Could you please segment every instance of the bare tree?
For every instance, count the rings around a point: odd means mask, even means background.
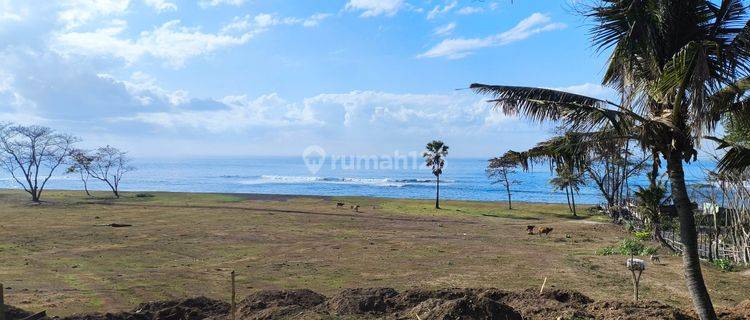
[[[91,177],[90,170],[91,165],[94,160],[93,156],[89,155],[86,151],[78,149],[74,149],[71,153],[71,166],[67,169],[67,173],[78,173],[83,184],[85,192],[88,196],[92,196],[91,195],[88,189],[88,181]]]
[[[47,183],[57,168],[66,160],[78,139],[70,135],[58,133],[48,127],[38,126],[25,126],[9,124],[2,124],[0,128],[0,164],[24,190],[31,195],[33,202],[39,202],[43,191]]]
[[[130,158],[122,150],[109,146],[97,148],[93,155],[91,163],[88,167],[88,173],[93,177],[106,183],[111,189],[114,195],[118,198],[120,197],[119,188],[121,180],[124,174],[135,169],[130,163]]]
[[[512,211],[512,203],[510,186],[514,184],[519,184],[520,181],[512,179],[512,175],[516,172],[515,169],[518,164],[515,156],[515,152],[510,151],[501,157],[497,157],[489,160],[488,166],[486,170],[487,177],[490,179],[493,184],[501,183],[505,188],[507,194],[508,204],[508,209]]]

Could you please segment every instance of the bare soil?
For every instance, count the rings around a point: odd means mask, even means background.
[[[576,291],[553,289],[540,294],[536,290],[510,291],[488,288],[443,289],[437,290],[410,289],[400,292],[390,288],[354,288],[342,290],[330,297],[308,290],[262,290],[247,296],[238,305],[237,320],[296,319],[391,319],[395,320],[418,319],[495,319],[499,320],[544,319],[660,319],[689,320],[696,319],[692,313],[655,301],[628,302],[616,301],[596,301]],[[181,320],[228,319],[231,311],[229,303],[202,297],[180,300],[144,303],[131,311],[112,314],[95,313],[68,316],[61,320]],[[747,319],[750,315],[750,300],[746,300],[735,307],[722,309],[719,318],[732,320]],[[11,307],[6,314],[8,320],[20,320],[32,313]]]

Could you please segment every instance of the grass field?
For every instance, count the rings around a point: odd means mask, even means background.
[[[6,287],[6,302],[30,310],[45,310],[54,315],[128,309],[143,301],[201,295],[227,300],[229,296],[229,272],[236,269],[239,295],[258,289],[281,288],[307,288],[327,294],[349,287],[439,288],[444,287],[496,287],[506,289],[538,288],[547,276],[547,285],[578,290],[596,299],[631,299],[631,275],[624,267],[625,256],[596,256],[596,249],[614,245],[629,235],[619,227],[606,223],[601,216],[571,218],[564,205],[520,204],[510,212],[503,203],[446,201],[441,211],[433,209],[433,201],[362,198],[156,193],[151,197],[138,197],[132,192],[115,201],[103,193],[89,199],[78,192],[48,191],[45,204],[31,206],[22,192],[0,190],[0,280]],[[662,265],[650,265],[642,279],[642,297],[685,307],[690,305],[682,278],[680,257],[663,254]],[[750,296],[748,272],[722,272],[706,265],[703,270],[715,304],[730,306]],[[526,235],[525,225],[554,227],[551,236]],[[103,225],[122,222],[133,227],[114,228]],[[349,204],[360,204],[360,213],[349,210]],[[347,202],[347,208],[336,208],[336,202]]]

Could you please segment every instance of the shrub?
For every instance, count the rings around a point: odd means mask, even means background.
[[[607,256],[616,254],[618,252],[612,247],[602,247],[604,248],[597,249],[595,253],[595,254],[603,256]]]
[[[586,211],[589,215],[598,215],[602,214],[604,210],[601,206],[597,205],[596,206],[592,206],[587,208]]]
[[[636,230],[636,226],[632,221],[628,220],[624,220],[624,225],[625,229],[629,232],[633,232]]]
[[[640,255],[643,251],[645,246],[642,242],[633,238],[625,239],[621,241],[619,248],[620,254],[628,256],[631,255]]]
[[[655,247],[646,247],[642,250],[641,255],[651,255],[656,253],[658,249]]]
[[[636,239],[643,241],[647,241],[651,239],[651,232],[647,230],[643,230],[645,231],[638,231],[634,234]]]
[[[712,263],[715,267],[723,271],[728,272],[733,270],[734,266],[732,262],[728,259],[717,259],[712,262]]]
[[[154,195],[153,194],[145,193],[139,193],[135,195],[138,198],[147,198],[154,197]]]

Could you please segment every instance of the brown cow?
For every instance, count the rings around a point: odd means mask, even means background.
[[[539,230],[539,235],[546,234],[544,235],[549,235],[553,230],[553,228],[549,227],[540,227]]]

